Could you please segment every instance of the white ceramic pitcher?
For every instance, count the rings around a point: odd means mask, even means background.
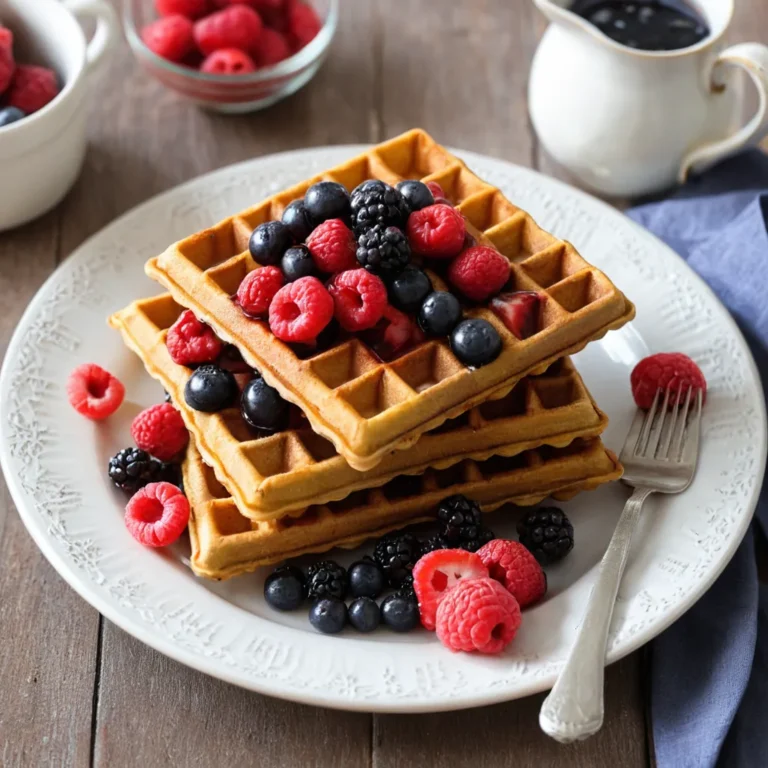
[[[691,170],[699,171],[746,147],[757,145],[768,133],[768,47],[758,43],[741,43],[725,49],[722,42],[733,15],[733,0],[697,0],[691,3],[707,21],[711,34],[695,46],[673,51],[645,51],[625,47],[608,38],[592,24],[568,10],[573,0],[532,0],[551,22],[543,37],[534,58],[529,83],[529,107],[533,125],[544,148],[586,186],[608,196],[635,196],[661,191],[684,179]],[[759,109],[747,125],[739,128],[743,94],[737,68],[746,70],[759,91]]]

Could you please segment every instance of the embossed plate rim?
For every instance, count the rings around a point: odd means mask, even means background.
[[[222,208],[230,201],[253,200],[361,151],[362,147],[326,147],[258,158],[194,179],[127,212],[81,246],[48,279],[26,311],[9,346],[0,379],[0,459],[22,519],[41,550],[74,589],[112,621],[147,644],[189,666],[256,691],[311,704],[368,711],[435,711],[482,705],[527,695],[550,687],[567,650],[567,637],[558,637],[553,648],[532,653],[523,633],[508,655],[495,660],[447,653],[431,638],[326,638],[269,621],[219,598],[161,555],[133,552],[119,519],[106,526],[93,494],[106,503],[103,489],[93,488],[93,468],[72,480],[75,463],[56,436],[88,433],[77,416],[62,408],[62,389],[52,377],[73,367],[79,345],[88,346],[71,331],[69,317],[100,324],[114,307],[101,292],[100,269],[122,274],[124,261],[130,264],[130,280],[112,280],[133,285],[133,270],[140,270],[148,235],[135,229],[140,222],[162,240],[155,248],[238,210]],[[717,577],[741,541],[755,505],[766,456],[765,410],[754,363],[737,326],[710,291],[671,250],[606,204],[536,172],[473,153],[459,152],[470,164],[557,233],[572,240],[638,302],[638,323],[658,349],[670,327],[662,323],[681,323],[681,349],[707,357],[705,371],[712,379],[712,415],[722,403],[725,416],[710,419],[708,439],[712,445],[742,435],[743,448],[733,448],[726,474],[717,478],[723,493],[701,510],[702,529],[680,530],[703,555],[696,561],[645,561],[647,546],[636,550],[637,573],[629,572],[628,581],[646,578],[646,569],[661,569],[643,589],[619,603],[610,642],[609,661],[615,661],[651,639],[689,608]],[[530,615],[547,615],[549,603],[563,608],[561,625],[551,629],[565,636],[578,617],[591,582],[592,569]],[[712,333],[697,341],[690,320]],[[654,525],[677,525],[673,515],[663,513]],[[660,300],[646,284],[655,281],[667,291]],[[143,567],[163,577],[147,584]],[[14,395],[13,383],[25,381],[25,393]],[[719,365],[718,354],[728,357],[730,366]],[[662,284],[673,276],[675,292]],[[93,446],[84,443],[85,463]],[[649,315],[658,314],[662,322],[650,323]],[[610,249],[622,248],[622,262]],[[103,352],[130,357],[128,351]]]

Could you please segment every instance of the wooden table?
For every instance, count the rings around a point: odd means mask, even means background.
[[[453,767],[464,766],[644,766],[651,763],[644,652],[638,652],[607,669],[606,727],[588,742],[565,747],[544,738],[536,722],[543,695],[478,710],[423,716],[366,715],[311,708],[256,695],[197,673],[169,660],[119,630],[78,597],[43,558],[21,524],[4,483],[0,482],[0,766],[15,766],[260,766],[396,767],[408,765]],[[44,280],[74,248],[117,216],[151,196],[209,170],[252,157],[305,146],[378,141],[420,125],[444,143],[481,152],[557,174],[541,152],[529,124],[525,96],[529,63],[544,25],[529,0],[469,0],[459,3],[430,0],[343,0],[340,27],[327,63],[309,87],[266,112],[244,117],[224,117],[204,113],[178,100],[139,71],[124,41],[94,81],[90,148],[81,180],[64,202],[40,220],[0,238],[0,356],[4,353],[19,316]],[[768,10],[762,0],[739,0],[733,40],[768,39]]]

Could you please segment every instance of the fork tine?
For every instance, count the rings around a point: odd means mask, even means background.
[[[649,437],[657,409],[661,389],[657,389],[655,396],[650,409],[646,414],[638,440],[635,451],[635,456],[643,456],[645,453]]]
[[[691,417],[687,438],[683,447],[683,458],[688,463],[695,463],[699,447],[699,442],[701,415],[703,400],[702,391],[698,390],[696,396],[696,402],[695,411]]]
[[[679,461],[682,448],[683,440],[686,430],[688,413],[690,408],[692,398],[691,396],[693,391],[690,386],[686,392],[686,396],[681,418],[674,441],[673,448],[670,458],[675,461]]]
[[[672,438],[672,437],[677,425],[678,410],[682,393],[682,382],[678,388],[677,396],[673,407],[671,419],[663,441],[659,456],[660,459],[667,459]]]
[[[648,449],[645,455],[648,458],[654,458],[663,432],[667,415],[670,395],[670,390],[667,386],[661,410],[658,417],[658,421],[656,429],[651,432]]]

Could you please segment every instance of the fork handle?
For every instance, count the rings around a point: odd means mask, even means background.
[[[586,613],[568,657],[552,690],[541,706],[539,720],[542,730],[557,741],[566,743],[587,738],[597,732],[602,725],[604,716],[603,683],[607,638],[618,589],[625,567],[633,533],[639,519],[643,503],[652,490],[647,488],[636,488],[626,503],[611,540],[599,567],[599,571],[588,601]]]

